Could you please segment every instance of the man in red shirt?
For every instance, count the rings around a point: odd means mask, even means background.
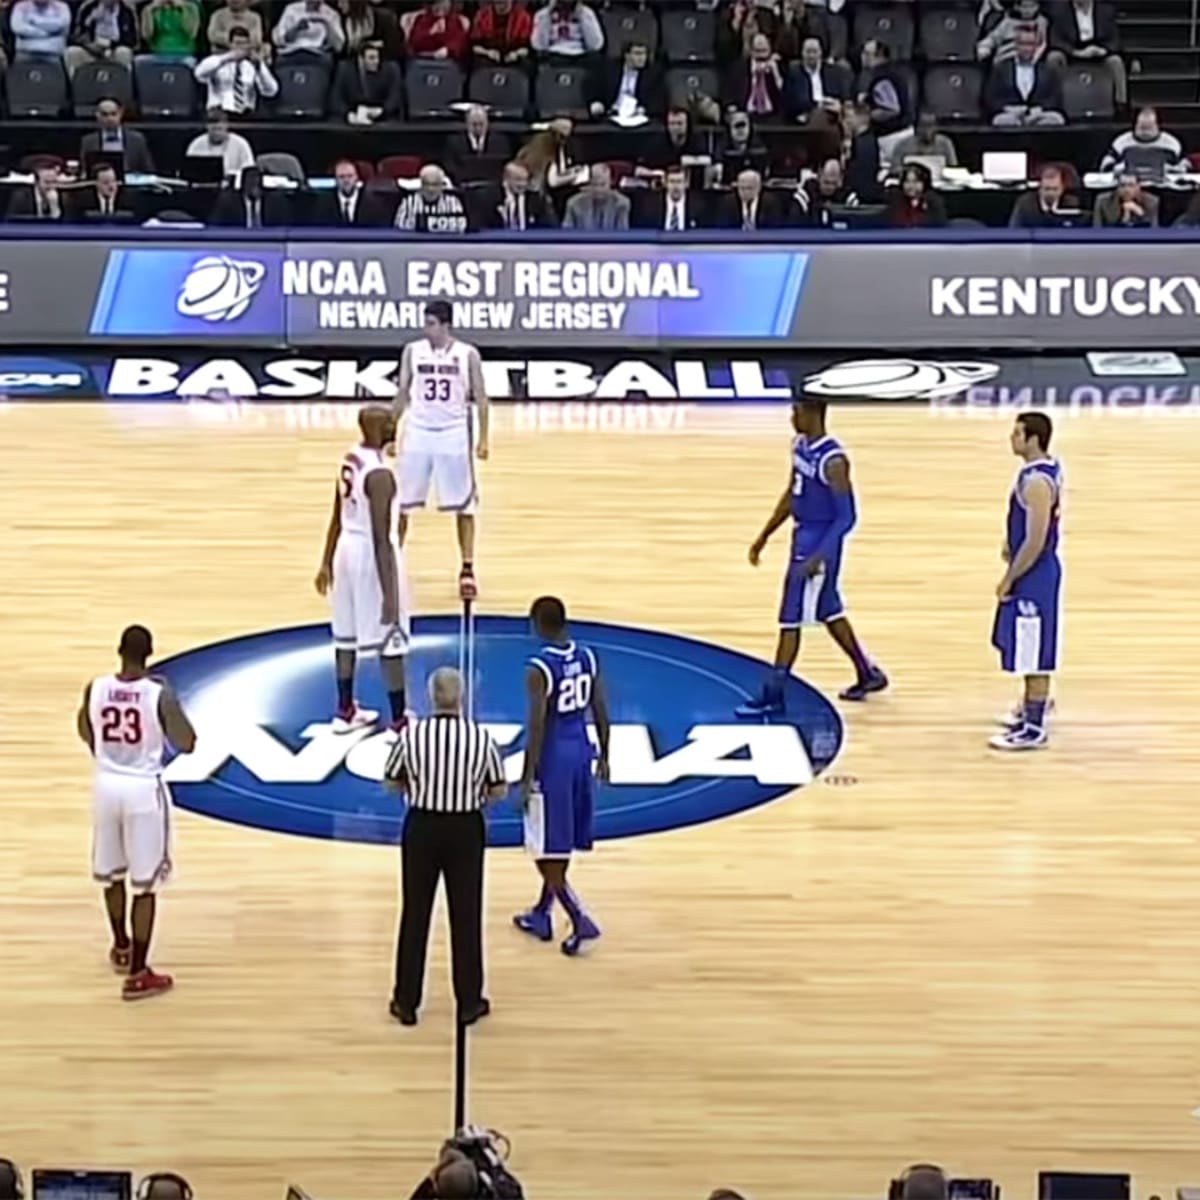
[[[465,17],[453,10],[452,0],[431,0],[413,18],[406,31],[408,49],[411,56],[428,58],[461,60],[466,56],[468,23]]]
[[[532,18],[524,5],[510,0],[489,0],[480,6],[470,30],[472,49],[477,58],[504,64],[518,62],[527,57],[532,29]]]

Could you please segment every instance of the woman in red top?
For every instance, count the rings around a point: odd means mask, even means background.
[[[505,63],[517,62],[528,56],[533,19],[524,5],[510,0],[489,0],[480,6],[471,27],[470,38],[475,55],[492,62]]]
[[[451,0],[432,0],[414,16],[407,30],[408,51],[411,56],[441,59],[462,59],[466,56],[468,23],[464,17],[453,10]]]
[[[947,225],[947,214],[941,197],[933,190],[931,173],[922,163],[910,163],[903,168],[899,187],[893,196],[890,206],[888,224],[895,228],[920,228],[941,227]]]

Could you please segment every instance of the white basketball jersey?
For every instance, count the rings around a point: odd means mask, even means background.
[[[97,769],[141,776],[157,776],[162,768],[165,739],[159,708],[162,684],[150,678],[124,681],[113,675],[97,678],[90,687],[89,713],[93,736],[93,749]]]
[[[342,461],[339,473],[339,492],[341,499],[341,530],[345,533],[370,536],[372,531],[369,499],[366,492],[366,482],[371,473],[379,469],[390,470],[382,451],[360,445],[347,452]],[[396,530],[396,514],[393,510],[389,515],[389,530]],[[395,510],[395,498],[391,507]]]
[[[410,362],[412,373],[407,420],[412,427],[438,431],[464,426],[468,422],[470,397],[469,360],[471,348],[468,344],[454,339],[443,349],[435,349],[427,339],[419,339],[411,344]]]

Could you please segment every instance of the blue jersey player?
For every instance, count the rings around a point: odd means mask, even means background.
[[[845,539],[856,523],[856,511],[847,452],[825,429],[826,403],[807,399],[792,406],[792,424],[796,434],[792,448],[792,464],[786,488],[749,552],[750,563],[756,567],[771,535],[791,517],[795,524],[779,619],[780,628],[774,669],[760,697],[739,707],[736,715],[748,717],[778,714],[784,711],[784,682],[799,653],[801,625],[823,624],[854,665],[857,680],[839,693],[843,700],[860,701],[888,686],[887,675],[866,656],[846,616],[838,585]]]
[[[525,815],[525,839],[543,880],[540,898],[532,909],[513,918],[516,927],[544,942],[553,939],[552,908],[557,899],[571,919],[572,930],[561,946],[563,953],[573,957],[587,941],[600,937],[600,930],[588,916],[566,878],[572,852],[592,849],[594,820],[593,763],[601,781],[608,779],[609,720],[595,652],[569,638],[564,604],[555,597],[542,597],[535,601],[530,612],[534,633],[544,643],[528,662],[526,677],[528,708],[524,772],[521,781],[521,800]],[[594,717],[599,745],[597,760],[588,731],[589,713]]]
[[[1057,667],[1058,617],[1062,573],[1058,550],[1063,478],[1061,465],[1048,454],[1053,430],[1051,420],[1042,413],[1025,413],[1017,417],[1010,439],[1013,452],[1023,460],[1010,495],[1002,556],[1009,565],[995,591],[998,599],[992,637],[1004,670],[1024,677],[1024,702],[1003,734],[991,738],[989,745],[1000,751],[1022,751],[1043,748],[1047,743],[1046,720],[1051,675]]]

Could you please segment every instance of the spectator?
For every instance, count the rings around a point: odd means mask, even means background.
[[[290,211],[286,195],[276,191],[263,189],[261,171],[255,166],[248,166],[242,172],[238,184],[224,189],[218,194],[209,224],[215,226],[255,229],[290,225]]]
[[[989,60],[998,65],[1015,57],[1018,31],[1025,28],[1033,29],[1035,36],[1035,61],[1040,61],[1047,50],[1049,31],[1049,21],[1042,12],[1039,0],[1015,0],[1010,11],[1004,14],[978,44],[977,53],[980,60]]]
[[[121,185],[116,171],[111,164],[101,164],[93,171],[94,200],[82,213],[85,220],[103,224],[113,224],[126,220],[131,220],[134,214],[130,206],[124,202]]]
[[[1096,202],[1094,214],[1094,225],[1098,227],[1117,228],[1149,228],[1158,226],[1160,202],[1157,197],[1145,191],[1138,177],[1132,173],[1124,173],[1119,178],[1117,188],[1101,196]]]
[[[98,130],[85,134],[81,140],[79,158],[86,168],[89,161],[98,154],[121,154],[125,172],[137,174],[154,174],[155,166],[145,137],[141,132],[123,127],[124,110],[118,100],[106,97],[98,103],[95,112]]]
[[[607,163],[595,163],[590,168],[588,185],[567,203],[561,228],[591,231],[627,231],[629,227],[630,210],[631,206],[628,198],[613,190],[612,170]]]
[[[171,61],[181,61],[193,66],[195,60],[201,21],[200,4],[195,0],[151,0],[141,11],[140,23],[142,40],[148,52],[147,57]]]
[[[724,196],[718,208],[716,225],[721,228],[738,229],[746,232],[781,227],[785,223],[771,198],[763,193],[761,175],[756,170],[746,169],[738,174],[733,193]]]
[[[487,229],[504,229],[512,231],[552,228],[557,227],[557,219],[550,199],[543,194],[529,189],[529,171],[522,162],[512,161],[504,166],[502,184],[491,191],[483,207],[483,227]]]
[[[426,6],[412,16],[412,20],[407,26],[407,42],[410,55],[428,58],[462,60],[466,57],[468,46],[468,23],[465,17],[453,10],[452,0],[429,0]]]
[[[879,140],[871,124],[869,108],[860,103],[851,103],[844,108],[844,125],[846,133],[844,152],[846,183],[850,190],[857,194],[863,203],[874,203],[882,194],[882,167]]]
[[[551,0],[546,6],[538,10],[534,16],[530,41],[532,49],[542,55],[577,58],[583,55],[599,53],[604,48],[604,33],[595,10],[580,0]]]
[[[509,64],[523,61],[529,55],[533,20],[524,4],[508,0],[486,0],[478,9],[470,30],[470,41],[476,58],[496,63]]]
[[[380,44],[384,60],[398,59],[402,50],[399,27],[392,13],[367,0],[337,0],[346,39],[346,50],[351,54],[359,54],[366,44]]]
[[[388,215],[381,200],[364,188],[356,163],[343,158],[336,163],[334,169],[335,189],[317,194],[314,210],[314,218],[317,225],[331,227],[385,227],[388,223]]]
[[[770,34],[774,51],[784,62],[793,62],[801,57],[804,44],[808,39],[816,39],[823,55],[827,53],[831,37],[827,19],[825,15],[805,5],[805,0],[783,0],[774,29]]]
[[[651,192],[640,215],[639,226],[646,228],[675,233],[681,233],[701,226],[701,199],[689,189],[689,171],[681,165],[675,164],[667,168],[664,180],[664,187]]]
[[[569,186],[577,173],[578,158],[573,141],[573,122],[568,117],[557,117],[550,122],[546,129],[535,133],[518,152],[516,159],[528,168],[531,189],[548,191]]]
[[[1011,228],[1033,229],[1038,228],[1059,228],[1076,224],[1080,215],[1075,197],[1067,195],[1066,180],[1062,167],[1049,163],[1041,169],[1037,190],[1026,192],[1018,198],[1008,222]]]
[[[338,66],[331,94],[331,113],[353,125],[368,126],[378,121],[400,118],[403,110],[403,79],[398,62],[383,62],[381,43],[365,43],[354,60],[341,62]]]
[[[823,163],[817,176],[808,179],[797,191],[796,198],[806,225],[819,228],[829,228],[833,222],[831,208],[843,208],[857,206],[859,197],[846,185],[844,167],[839,158],[831,158]]]
[[[722,141],[719,156],[721,180],[730,180],[746,170],[757,172],[760,177],[767,172],[768,154],[765,144],[753,129],[750,116],[743,111],[733,110],[728,117],[728,130]]]
[[[1122,170],[1151,177],[1159,177],[1166,172],[1184,167],[1184,152],[1180,140],[1172,134],[1161,130],[1157,112],[1153,107],[1143,107],[1137,114],[1132,131],[1125,132],[1115,138],[1100,165],[1101,173]]]
[[[64,0],[17,0],[10,10],[9,25],[14,38],[15,60],[35,60],[58,61],[63,58],[71,25],[71,10]]]
[[[922,163],[910,163],[902,169],[899,185],[889,204],[888,221],[889,227],[902,229],[943,227],[948,223],[944,202],[934,189],[931,171]]]
[[[1124,61],[1117,52],[1118,32],[1115,8],[1109,0],[1063,0],[1051,15],[1048,62],[1060,70],[1070,62],[1104,62],[1113,80],[1115,102],[1123,110],[1128,103],[1128,76]]]
[[[263,50],[252,47],[249,32],[241,27],[234,27],[230,32],[230,49],[222,53],[208,55],[195,68],[196,79],[207,86],[206,110],[218,109],[235,114],[253,113],[260,97],[267,99],[274,97],[279,91],[278,82],[263,59]]]
[[[65,49],[64,60],[67,71],[72,75],[82,63],[111,61],[131,70],[138,36],[137,21],[132,9],[121,0],[84,0],[79,9],[75,24],[75,43]]]
[[[251,49],[260,50],[264,47],[264,28],[261,16],[250,8],[250,0],[227,0],[223,6],[214,10],[210,18],[207,29],[207,37],[211,51],[219,53],[227,51],[231,48],[230,35],[234,28],[244,29],[248,33]]]
[[[705,154],[705,148],[699,136],[693,131],[689,112],[683,108],[673,107],[667,111],[662,132],[650,139],[639,163],[637,174],[656,177],[671,166],[679,164],[685,159],[701,157]]]
[[[940,1167],[924,1164],[917,1164],[906,1169],[901,1178],[899,1200],[948,1200],[948,1182],[944,1172]]]
[[[56,163],[39,165],[34,168],[34,182],[31,187],[14,190],[7,213],[9,219],[24,218],[46,221],[64,221],[64,205],[60,185],[60,168]]]
[[[1017,32],[1015,57],[997,64],[992,70],[987,89],[987,107],[992,114],[992,125],[1005,127],[1024,126],[1060,126],[1064,124],[1062,86],[1057,71],[1038,60],[1036,35],[1030,27],[1024,26]]]
[[[285,7],[273,33],[273,40],[281,60],[285,58],[289,61],[308,61],[327,64],[345,47],[346,39],[341,19],[337,11],[322,0],[294,0]]]
[[[451,177],[459,183],[495,178],[494,164],[506,161],[511,155],[511,146],[507,137],[491,130],[487,109],[479,105],[472,105],[465,114],[463,131],[451,134],[447,141],[446,154],[447,169]]]
[[[726,90],[725,101],[727,108],[741,108],[753,116],[767,118],[781,115],[784,107],[783,97],[784,81],[782,68],[767,36],[761,32],[752,37],[748,57],[731,67],[725,76]]]
[[[765,0],[762,6],[757,0],[732,0],[726,10],[717,34],[716,52],[719,61],[729,66],[741,61],[749,55],[753,38],[760,33],[766,33],[769,41],[776,28],[771,0]]]
[[[592,116],[599,118],[607,112],[619,117],[646,116],[660,116],[665,106],[661,77],[658,71],[650,62],[649,48],[644,41],[630,41],[624,46],[621,60],[604,59],[600,62],[593,78],[593,99],[590,107]]]
[[[223,159],[223,173],[225,177],[239,178],[243,170],[254,165],[254,155],[248,142],[244,137],[230,131],[227,113],[220,107],[209,107],[206,116],[206,132],[191,141],[186,150],[186,157],[218,157]]]
[[[407,194],[401,201],[394,220],[396,228],[405,231],[423,233],[442,233],[461,234],[467,231],[467,218],[460,198],[448,190],[448,183],[444,170],[435,164],[428,164],[420,170],[418,191]]]
[[[807,121],[815,113],[824,113],[832,120],[840,115],[843,103],[849,98],[845,74],[827,63],[821,42],[816,37],[809,37],[802,43],[799,66],[789,74],[788,111],[798,119]]]
[[[862,61],[866,74],[862,99],[870,111],[871,125],[879,140],[879,149],[881,160],[885,166],[891,166],[895,147],[913,133],[909,114],[911,99],[906,82],[891,61],[891,51],[887,44],[874,38],[863,46]]]
[[[909,157],[939,157],[943,159],[946,166],[955,167],[959,164],[955,144],[949,136],[939,130],[937,114],[930,109],[923,109],[919,112],[914,134],[897,145],[894,154],[894,161],[903,164]]]

